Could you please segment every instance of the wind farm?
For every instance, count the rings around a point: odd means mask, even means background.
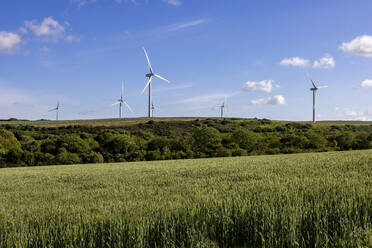
[[[221,247],[258,248],[340,247],[361,248],[372,247],[372,72],[372,33],[370,25],[372,2],[334,1],[241,1],[157,0],[79,0],[35,1],[0,1],[0,248],[44,248],[48,247],[125,248],[217,248]]]

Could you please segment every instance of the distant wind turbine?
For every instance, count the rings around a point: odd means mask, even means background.
[[[149,119],[151,117],[152,105],[151,85],[152,78],[155,77],[164,81],[168,83],[170,83],[168,80],[154,73],[152,68],[150,62],[148,55],[145,49],[146,48],[143,48],[147,61],[150,72],[146,74],[146,77],[150,78],[149,79],[145,87],[141,93],[141,95],[144,93],[148,86],[149,90],[148,103],[148,115]]]
[[[224,100],[224,101],[221,105],[217,105],[216,108],[220,109],[220,115],[222,119],[224,115],[224,111],[226,107],[226,96]]]
[[[315,111],[316,101],[316,94],[317,90],[322,88],[326,88],[329,86],[316,86],[316,85],[312,79],[308,73],[308,76],[313,86],[314,87],[309,89],[313,92],[313,120],[314,124],[316,121]]]
[[[111,105],[113,106],[119,104],[119,118],[122,118],[122,108],[123,104],[132,112],[133,112],[132,108],[129,105],[124,99],[124,81],[122,84],[121,95],[120,99],[116,102]]]
[[[60,119],[59,118],[59,108],[60,104],[58,100],[56,108],[54,108],[48,111],[48,112],[55,111],[56,111],[56,120]]]
[[[158,110],[158,108],[154,106],[154,105],[152,102],[151,111],[151,113],[152,111],[151,116],[154,117],[154,110]]]

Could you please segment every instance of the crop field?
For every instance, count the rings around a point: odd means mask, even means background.
[[[104,164],[95,164],[15,168],[0,169],[0,247],[280,247],[372,247],[372,150],[355,151],[224,158]]]

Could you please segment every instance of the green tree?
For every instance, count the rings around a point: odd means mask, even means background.
[[[193,150],[197,153],[202,153],[198,155],[204,156],[202,155],[204,154],[208,156],[214,156],[216,155],[216,151],[221,145],[221,143],[222,139],[220,133],[214,128],[205,126],[201,126],[203,127],[197,129],[194,133],[193,136],[194,142]]]
[[[241,128],[239,128],[233,132],[231,136],[231,140],[235,143],[239,145],[239,147],[247,151],[247,152],[251,152],[252,151],[257,147],[258,141],[259,136],[251,131]]]

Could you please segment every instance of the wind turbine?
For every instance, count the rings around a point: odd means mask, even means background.
[[[121,95],[120,99],[117,100],[117,102],[113,103],[112,106],[119,104],[120,104],[119,107],[119,118],[122,118],[122,109],[123,103],[132,113],[133,111],[129,105],[124,99],[124,83],[122,83]]]
[[[145,48],[143,48],[147,61],[150,72],[146,74],[146,77],[150,78],[149,79],[145,87],[141,93],[141,95],[144,93],[147,87],[149,88],[148,103],[148,116],[150,119],[151,115],[152,103],[151,86],[151,82],[153,77],[155,77],[164,81],[168,83],[170,83],[168,80],[162,77],[161,76],[154,73],[152,68],[150,62],[147,52],[146,52]]]
[[[56,108],[50,110],[47,112],[56,111],[56,120],[60,119],[59,118],[59,108],[60,104],[58,100]]]
[[[217,105],[216,108],[220,109],[221,118],[223,118],[224,114],[224,110],[226,107],[226,96],[224,101],[221,105]]]
[[[154,105],[152,102],[151,111],[151,113],[152,111],[151,116],[154,117],[154,110],[158,110],[158,108],[154,106]]]
[[[316,98],[316,93],[318,89],[322,88],[326,88],[329,86],[319,86],[317,87],[312,79],[308,73],[308,76],[313,86],[314,87],[309,89],[313,92],[313,121],[315,124],[316,120],[315,114]]]

